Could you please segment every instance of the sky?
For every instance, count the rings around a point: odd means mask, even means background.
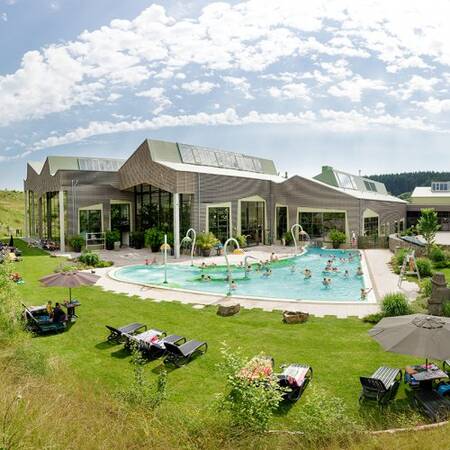
[[[450,1],[355,0],[298,0],[270,2],[263,0],[210,2],[206,1],[82,0],[0,0],[0,188],[22,188],[27,162],[44,160],[47,155],[64,155],[128,157],[146,137],[212,147],[273,159],[281,173],[314,176],[325,164],[350,172],[368,174],[428,170],[450,170],[450,26]]]

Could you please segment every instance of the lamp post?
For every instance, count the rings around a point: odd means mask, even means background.
[[[231,296],[232,291],[231,284],[232,286],[231,270],[228,258],[227,248],[229,243],[232,242],[237,246],[237,249],[241,249],[240,248],[238,241],[234,238],[230,238],[225,242],[224,247],[224,254],[227,266],[228,285],[228,289],[227,296]]]

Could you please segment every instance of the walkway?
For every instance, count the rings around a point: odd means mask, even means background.
[[[401,288],[398,287],[398,282],[399,276],[392,271],[389,263],[393,254],[387,249],[372,249],[370,250],[364,250],[365,257],[374,288],[375,293],[378,300],[381,300],[386,294],[396,292],[404,292],[410,300],[414,300],[418,294],[418,286],[415,282],[405,281],[402,282]]]

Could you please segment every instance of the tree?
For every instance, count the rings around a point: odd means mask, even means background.
[[[436,233],[440,228],[438,221],[438,217],[437,212],[431,208],[421,209],[421,215],[417,223],[417,229],[422,235],[426,241],[427,245],[427,254],[429,254],[432,247],[435,239]]]

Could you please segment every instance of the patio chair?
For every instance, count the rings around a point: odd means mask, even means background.
[[[164,337],[160,340],[156,342],[150,343],[147,348],[143,349],[143,355],[149,359],[155,359],[159,358],[163,356],[167,353],[166,344],[170,344],[179,345],[186,343],[186,338],[178,335],[170,335]]]
[[[167,353],[164,363],[172,363],[178,367],[192,359],[194,355],[206,353],[208,347],[206,342],[194,340],[191,340],[179,345],[169,342],[165,342],[164,346]]]
[[[113,326],[106,325],[106,327],[110,332],[109,336],[107,337],[107,341],[110,342],[120,343],[123,339],[123,334],[127,334],[131,335],[136,334],[143,329],[147,330],[147,326],[141,323],[133,323],[117,328],[111,327]]]
[[[362,386],[362,390],[359,398],[360,404],[365,400],[375,400],[379,405],[383,405],[394,399],[398,390],[402,376],[402,370],[382,366],[373,373],[371,377],[360,377],[360,381]]]
[[[414,392],[414,402],[417,407],[434,422],[438,422],[446,420],[450,417],[450,401],[447,399],[441,396],[434,390],[418,390]]]
[[[122,336],[124,342],[124,346],[127,350],[131,350],[132,346],[136,346],[139,351],[145,351],[151,343],[153,339],[158,339],[166,336],[167,332],[157,329],[150,329],[143,332],[137,334],[123,333]]]
[[[66,326],[64,322],[57,322],[45,321],[36,319],[30,311],[26,308],[25,313],[27,324],[27,329],[32,332],[38,334],[44,334],[54,332],[61,332],[66,330]]]
[[[282,387],[286,389],[286,391],[283,395],[283,399],[294,402],[300,399],[304,391],[313,377],[313,370],[309,365],[296,364],[292,364],[284,367],[282,374],[278,374],[278,384]]]

